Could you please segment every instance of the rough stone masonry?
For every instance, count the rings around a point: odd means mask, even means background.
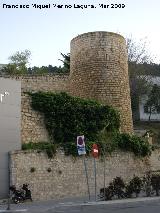
[[[131,106],[129,84],[127,58],[127,51],[125,41],[123,37],[117,34],[108,32],[92,32],[79,35],[71,41],[71,66],[69,75],[23,76],[7,76],[10,78],[15,78],[21,81],[22,89],[22,97],[21,106],[22,110],[21,129],[21,137],[22,143],[44,141],[49,139],[43,120],[43,115],[35,111],[31,108],[30,99],[24,91],[39,91],[39,90],[56,92],[65,91],[70,94],[76,96],[95,99],[102,103],[111,105],[120,111],[121,121],[121,132],[133,133]],[[44,153],[16,151],[11,153],[11,182],[17,186],[27,183],[30,184],[34,199],[48,199],[72,196],[79,196],[87,194],[83,170],[82,159],[76,160],[70,157],[66,157],[62,154],[58,152],[54,159],[49,160]],[[126,179],[129,176],[135,174],[141,175],[144,170],[150,169],[150,162],[145,163],[140,160],[134,159],[133,155],[121,153],[117,153],[107,159],[106,175],[106,183],[119,174]],[[103,164],[100,160],[97,162],[98,172],[98,188],[103,186]],[[93,194],[93,186],[94,180],[92,159],[88,158],[90,182]],[[33,167],[36,172],[31,172]]]
[[[33,110],[30,105],[30,98],[25,93],[25,91],[40,91],[38,90],[58,92],[64,91],[72,95],[84,98],[92,98],[104,104],[110,105],[119,110],[121,121],[121,131],[131,133],[133,132],[133,128],[131,106],[128,72],[127,51],[125,40],[121,35],[109,32],[90,32],[78,36],[71,40],[71,46],[70,73],[69,75],[63,75],[19,76],[7,76],[10,78],[14,78],[21,81],[22,89],[22,99],[21,106],[22,110],[21,131],[21,137],[22,143],[44,141],[50,140],[43,121],[43,115]]]
[[[121,119],[121,131],[123,132],[132,133],[133,131],[131,105],[129,84],[128,69],[128,61],[127,50],[125,40],[121,35],[109,32],[90,32],[78,36],[71,41],[71,55],[69,83],[69,90],[72,95],[79,96],[85,98],[90,98],[95,99],[104,104],[113,106],[119,110]]]

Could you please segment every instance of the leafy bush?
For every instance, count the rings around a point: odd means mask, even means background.
[[[117,177],[113,179],[113,181],[109,183],[108,187],[100,189],[100,198],[104,200],[111,200],[115,198],[119,198],[117,199],[124,198],[131,198],[134,192],[137,198],[140,193],[141,192],[145,192],[147,197],[148,195],[149,197],[155,194],[157,195],[155,196],[159,196],[160,184],[160,174],[157,173],[153,174],[149,171],[141,178],[137,176],[135,176],[130,180],[128,184],[125,183],[121,177]]]
[[[114,142],[117,146],[119,148],[126,151],[132,151],[135,155],[139,156],[143,156],[143,157],[151,154],[151,147],[148,142],[141,138],[135,135],[131,135],[124,133],[121,134],[119,133],[115,135],[113,139],[113,144]]]
[[[56,141],[54,142],[63,144],[69,141],[75,141],[77,135],[85,135],[85,139],[92,141],[96,141],[97,137],[99,131],[105,128],[112,130],[119,130],[120,122],[119,113],[111,107],[103,105],[95,101],[91,100],[87,100],[76,97],[72,97],[65,93],[57,93],[57,94],[49,92],[38,92],[36,93],[29,93],[32,98],[32,105],[33,109],[37,110],[44,113],[45,117],[45,121],[46,127],[52,140]]]
[[[105,200],[112,200],[112,199],[114,196],[114,187],[112,182],[111,182],[108,187],[104,188],[106,189],[102,188],[100,190],[100,198],[103,198]]]
[[[122,198],[131,198],[134,192],[137,198],[139,194],[143,189],[143,181],[140,177],[136,176],[134,176],[129,182],[128,184],[125,183],[121,177],[117,177],[113,179],[113,181],[109,183],[109,186],[104,189],[105,188],[101,188],[100,191],[100,198],[104,200],[111,200],[115,198],[121,199]],[[155,188],[156,190],[158,187],[158,191],[160,189],[159,180],[160,175],[155,181],[155,179],[153,180]],[[157,195],[159,195],[158,193]]]
[[[47,142],[41,142],[35,143],[29,142],[31,143],[22,144],[22,150],[36,150],[45,151],[50,159],[51,158],[53,157],[53,156],[56,152],[57,146],[55,144]]]
[[[115,179],[114,177],[113,183],[112,181],[114,191],[114,195],[115,195],[119,198],[123,198],[124,196],[124,192],[125,184],[122,178],[120,177],[116,177]]]
[[[142,184],[143,186],[141,178],[137,176],[134,176],[130,181],[126,188],[126,193],[127,191],[128,195],[132,195],[134,192],[136,195],[137,198],[142,188]]]
[[[131,183],[127,184],[125,188],[126,198],[131,198],[133,194],[133,189],[131,184],[129,184]]]
[[[77,135],[85,135],[85,139],[87,152],[88,154],[91,149],[92,143],[96,143],[99,145],[100,153],[111,152],[118,148],[127,151],[132,151],[135,155],[140,156],[145,156],[151,154],[151,148],[149,144],[144,140],[137,136],[131,135],[125,133],[119,134],[120,118],[119,113],[111,107],[103,105],[93,100],[87,100],[76,97],[73,97],[63,92],[57,94],[50,92],[37,92],[35,93],[28,93],[32,99],[32,108],[43,113],[44,113],[46,127],[50,136],[51,141],[53,141],[57,144],[59,144],[63,147],[65,152],[67,155],[71,154],[75,156],[77,155],[76,140]],[[107,138],[106,134],[110,135],[109,139],[106,143]],[[49,155],[53,155],[48,150]]]
[[[77,150],[76,142],[69,142],[62,145],[62,146],[64,150],[65,155],[69,155],[76,156],[78,155]]]
[[[147,172],[143,177],[143,181],[142,179],[143,183],[143,187],[147,197],[150,197],[152,193],[151,176],[152,177],[150,170],[149,172]]]
[[[156,192],[156,196],[159,196],[160,184],[160,175],[158,174],[153,174],[151,178],[151,184],[153,188]]]

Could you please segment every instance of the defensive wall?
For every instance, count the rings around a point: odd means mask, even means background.
[[[111,105],[120,111],[121,125],[120,131],[124,132],[133,133],[133,128],[131,106],[129,83],[128,73],[127,52],[125,40],[121,35],[108,32],[92,32],[90,33],[85,33],[74,38],[71,42],[70,75],[55,75],[27,76],[5,76],[5,78],[12,78],[21,81],[22,88],[22,98],[21,105],[22,109],[21,128],[21,135],[22,143],[26,143],[29,141],[35,142],[48,140],[48,134],[45,128],[43,120],[43,115],[33,110],[30,105],[30,97],[24,93],[27,91],[40,91],[38,90],[57,92],[64,91],[72,95],[84,98],[92,98],[104,104]]]
[[[11,183],[20,186],[24,183],[29,183],[32,193],[34,200],[41,200],[54,199],[74,197],[87,196],[87,189],[86,180],[83,161],[81,157],[76,158],[65,156],[60,150],[53,159],[48,159],[47,155],[43,153],[38,153],[35,151],[16,151],[11,153],[11,164],[10,168],[11,172]],[[148,171],[155,171],[160,170],[160,151],[156,150],[152,154],[150,158],[139,158],[135,157],[132,153],[122,152],[115,152],[110,156],[109,154],[106,158],[105,165],[105,181],[107,186],[110,181],[117,176],[121,176],[126,181],[132,178],[134,174],[141,177]],[[101,159],[96,160],[97,172],[97,194],[99,193],[99,189],[104,186],[104,161]],[[90,190],[92,195],[94,195],[94,165],[93,158],[87,158],[86,161],[88,172],[89,180],[89,184]]]
[[[18,81],[21,81],[21,142],[24,143],[30,142],[47,141],[49,140],[48,133],[43,122],[44,120],[43,114],[33,110],[31,107],[31,100],[29,96],[24,92],[33,91],[51,91],[53,92],[68,91],[68,75],[24,75],[22,76],[3,76],[4,78],[15,79]]]
[[[21,82],[21,142],[26,143],[30,141],[35,142],[49,140],[48,134],[45,127],[43,114],[35,111],[31,108],[31,98],[24,92],[29,91],[40,91],[38,90],[57,92],[64,91],[72,95],[87,98],[93,98],[105,104],[111,105],[120,111],[121,121],[121,131],[124,132],[132,133],[133,129],[128,75],[127,54],[125,42],[124,38],[118,34],[105,32],[94,32],[80,35],[71,41],[71,66],[69,75],[13,76],[2,76],[5,78],[15,79]],[[63,153],[59,152],[53,159],[48,159],[44,153],[16,151],[11,153],[11,166],[10,164],[11,183],[19,186],[26,182],[30,184],[34,199],[48,199],[64,197],[85,195],[87,192],[85,182],[85,178],[83,165],[81,157],[76,160],[71,157],[66,157]],[[154,163],[154,157],[144,160],[136,159],[131,153],[114,153],[113,156],[108,156],[106,160],[107,161],[106,170],[106,183],[116,176],[120,175],[126,179],[133,174],[141,175],[146,170],[152,169]],[[97,175],[98,189],[103,186],[103,162],[98,159],[97,166],[98,171]],[[93,195],[94,176],[92,159],[88,158],[87,162],[91,188],[91,192]],[[159,163],[156,157],[157,167],[159,169]],[[31,168],[35,168],[35,172],[31,172]]]
[[[79,96],[85,98],[90,98],[95,99],[102,103],[112,106],[119,110],[120,114],[121,122],[121,131],[131,133],[133,132],[132,116],[131,107],[130,92],[128,72],[128,56],[126,44],[125,39],[121,35],[114,33],[101,31],[95,32],[85,33],[74,38],[71,42],[71,48],[70,55],[71,53],[70,70],[70,77],[69,90],[72,95]]]

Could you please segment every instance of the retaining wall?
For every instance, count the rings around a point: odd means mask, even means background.
[[[20,186],[24,183],[29,183],[31,188],[34,200],[40,200],[55,199],[73,197],[86,196],[87,194],[86,178],[85,177],[83,159],[80,157],[75,159],[75,158],[69,156],[65,156],[60,150],[53,159],[49,159],[45,153],[40,153],[29,151],[16,151],[11,153],[11,183]],[[135,157],[132,153],[120,152],[115,152],[110,156],[106,156],[106,166],[105,170],[106,176],[106,185],[114,178],[117,176],[123,177],[126,181],[133,177],[134,174],[139,176],[143,176],[145,172],[150,170],[154,171],[156,170],[160,170],[160,151],[156,149],[153,153],[150,158],[140,158]],[[99,192],[99,188],[103,187],[104,169],[104,162],[100,159],[96,160],[97,164],[97,192]],[[90,189],[92,194],[94,194],[94,169],[93,158],[87,158],[86,161],[88,170],[89,182]],[[31,168],[35,168],[35,172],[31,172]],[[47,172],[50,167],[51,171]]]

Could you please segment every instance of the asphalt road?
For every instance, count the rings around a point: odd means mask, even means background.
[[[130,203],[124,204],[102,205],[99,204],[95,205],[90,205],[72,206],[65,206],[57,207],[53,209],[47,210],[46,213],[76,213],[80,212],[85,213],[113,213],[111,212],[118,213],[159,213],[160,211],[160,202],[155,201],[153,202],[146,202]]]
[[[18,205],[11,205],[11,209],[9,212],[16,213],[14,212],[39,213],[81,213],[79,212],[86,213],[138,213],[159,213],[160,211],[160,197],[157,197],[153,198],[143,198],[133,199],[123,200],[113,201],[91,202],[73,201],[75,202],[64,201],[62,204],[62,201],[51,201],[27,203],[22,204]],[[6,210],[6,206],[0,206],[0,212],[7,212]]]

